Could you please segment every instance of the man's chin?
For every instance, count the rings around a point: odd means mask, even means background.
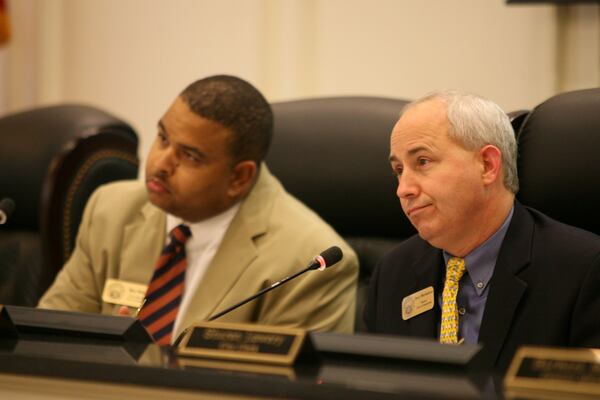
[[[429,235],[426,235],[428,234],[423,232],[419,230],[418,229],[418,234],[421,238],[422,239],[429,242]]]
[[[148,192],[148,199],[150,203],[164,211],[170,214],[173,208],[171,203],[170,205],[170,201],[163,196],[157,195],[158,194],[152,192]]]
[[[438,236],[425,238],[421,236],[428,244],[435,248],[445,251],[449,252],[450,247],[448,245],[448,241],[445,241]]]
[[[430,229],[425,228],[421,228],[421,229],[417,228],[418,235],[424,240],[426,241],[433,246],[440,249],[439,244],[439,235],[435,235]]]

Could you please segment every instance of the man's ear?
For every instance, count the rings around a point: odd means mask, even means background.
[[[487,145],[482,147],[479,152],[482,162],[483,169],[482,173],[482,177],[484,184],[488,185],[493,183],[497,181],[498,179],[502,180],[502,154],[500,150],[495,146],[491,145]]]
[[[253,185],[257,174],[258,168],[255,161],[247,160],[237,163],[233,168],[233,172],[228,191],[228,195],[232,198],[242,198],[249,192]]]

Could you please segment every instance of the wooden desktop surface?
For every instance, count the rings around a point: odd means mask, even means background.
[[[256,397],[240,395],[232,395],[210,392],[203,392],[166,388],[147,387],[143,386],[124,384],[102,383],[56,378],[37,377],[11,374],[0,374],[0,399],[27,400],[110,400],[114,399],[147,400],[195,400],[199,399],[230,400],[243,399],[247,400],[258,399],[264,399],[267,397]]]

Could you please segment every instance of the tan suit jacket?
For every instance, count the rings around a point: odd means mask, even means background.
[[[312,330],[353,332],[355,299],[358,264],[356,255],[334,230],[304,205],[287,193],[263,164],[257,182],[232,221],[214,258],[201,281],[179,326],[184,329],[195,321],[203,320],[268,286],[275,281],[301,270],[314,256],[330,246],[339,245],[345,255],[340,263],[323,271],[311,271],[222,317],[220,321],[244,322],[301,327]],[[105,282],[109,278],[148,284],[151,278],[155,263],[166,240],[166,214],[148,201],[144,183],[137,181],[124,181],[105,185],[96,191],[87,204],[79,231],[74,252],[40,302],[39,307],[46,308],[108,314],[116,314],[119,306],[103,302],[101,297]]]

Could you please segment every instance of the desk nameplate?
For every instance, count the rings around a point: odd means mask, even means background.
[[[516,395],[535,392],[559,393],[588,396],[600,396],[600,349],[582,349],[523,347],[516,354],[507,373],[504,383],[509,392]]]
[[[238,361],[245,361],[285,365],[292,365],[300,353],[302,347],[309,346],[309,340],[304,330],[300,329],[247,324],[215,322],[201,322],[193,325],[184,332],[177,348],[178,356],[186,356]]]

